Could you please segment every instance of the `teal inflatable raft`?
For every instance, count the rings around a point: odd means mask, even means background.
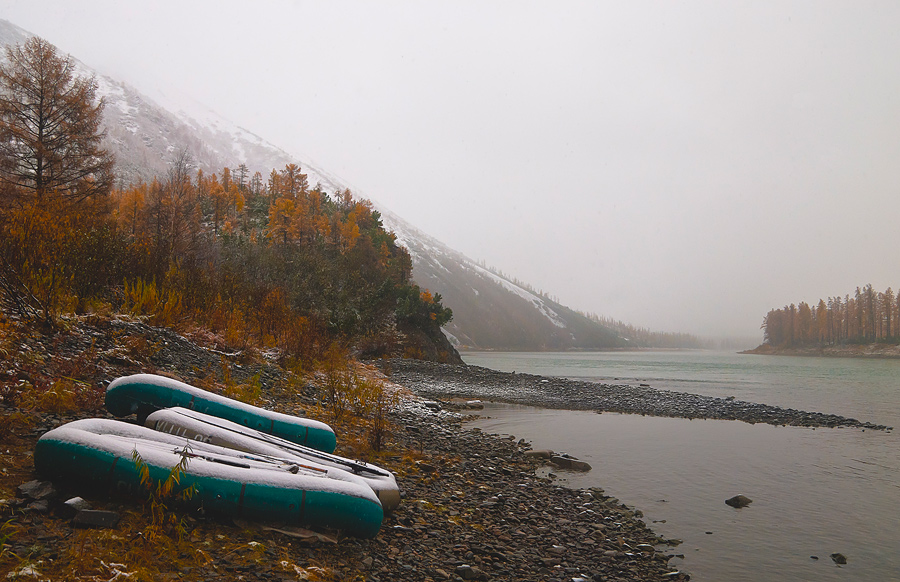
[[[147,466],[151,477],[162,482],[180,462],[185,461],[185,468],[180,480],[180,489],[195,488],[192,497],[182,502],[189,507],[237,518],[322,529],[335,529],[356,537],[371,538],[378,533],[383,517],[382,506],[370,486],[360,478],[345,471],[326,471],[310,465],[283,461],[194,441],[124,422],[105,419],[87,419],[70,423],[49,431],[40,438],[35,448],[34,459],[38,473],[49,479],[80,483],[94,491],[114,491],[136,494],[146,494],[140,483],[140,471],[135,460],[135,451]]]
[[[372,464],[349,459],[310,448],[226,420],[183,408],[177,407],[153,412],[147,417],[145,425],[155,430],[194,440],[290,462],[313,465],[329,472],[346,471],[360,478],[370,486],[378,497],[386,514],[394,510],[400,504],[400,495],[395,476],[391,472]]]
[[[116,379],[106,388],[105,407],[112,414],[120,418],[137,413],[140,423],[153,411],[174,407],[182,407],[225,419],[326,453],[332,453],[336,446],[336,438],[333,430],[325,423],[305,418],[296,417],[267,410],[215,394],[170,378],[151,374],[137,374]]]

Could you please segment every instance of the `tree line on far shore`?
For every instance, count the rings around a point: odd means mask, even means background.
[[[808,347],[851,344],[891,343],[900,345],[900,297],[889,287],[883,292],[874,291],[873,285],[869,284],[861,288],[857,287],[853,295],[829,297],[811,305],[804,302],[770,310],[764,318],[761,328],[764,333],[764,342],[774,347]]]

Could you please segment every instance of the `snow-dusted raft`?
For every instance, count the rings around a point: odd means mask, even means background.
[[[194,487],[193,496],[182,502],[190,507],[238,518],[316,528],[336,529],[357,537],[372,538],[378,533],[383,517],[382,506],[372,490],[364,481],[347,472],[335,471],[325,474],[321,469],[295,463],[288,463],[167,434],[144,427],[110,419],[85,419],[66,424],[44,434],[35,446],[34,461],[37,472],[48,478],[81,483],[95,491],[142,492],[140,472],[133,453],[139,454],[154,480],[163,481],[182,460],[187,461],[178,486],[182,489]]]
[[[363,479],[373,490],[379,499],[386,514],[392,511],[400,504],[400,495],[395,476],[391,472],[371,464],[352,460],[297,444],[227,420],[179,407],[155,411],[146,418],[145,425],[155,430],[201,442],[208,443],[289,462],[311,465],[332,473],[336,471],[347,471]]]
[[[231,421],[290,441],[329,453],[335,451],[336,437],[330,426],[321,422],[270,411],[215,394],[170,378],[151,374],[137,374],[118,378],[109,384],[106,392],[105,407],[110,413],[118,417],[137,414],[141,422],[150,412],[171,407],[181,407],[194,410]]]

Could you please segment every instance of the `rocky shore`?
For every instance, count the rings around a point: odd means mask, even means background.
[[[422,581],[463,580],[582,581],[687,580],[690,576],[666,565],[679,541],[661,539],[640,520],[641,514],[596,489],[572,491],[534,473],[542,461],[527,454],[527,443],[466,429],[461,417],[434,404],[409,399],[395,416],[396,428],[392,440],[393,453],[378,461],[397,473],[404,500],[395,513],[387,517],[378,536],[370,541],[319,535],[287,529],[272,530],[248,523],[233,524],[187,516],[184,520],[187,543],[178,553],[181,559],[163,560],[153,577],[165,580],[317,580]],[[45,572],[63,572],[87,537],[142,540],[140,506],[126,499],[109,499],[83,491],[53,489],[40,501],[24,495],[0,502],[0,508],[17,530],[8,540],[0,572],[15,579],[41,579]],[[62,502],[77,494],[86,497],[93,507],[122,515],[118,527],[102,534],[87,533],[74,523]],[[93,578],[71,578],[104,580],[139,571],[123,556],[114,561],[97,557]],[[46,414],[25,437],[27,449],[46,430],[71,419]],[[23,484],[36,477],[26,461],[9,465]],[[198,563],[187,555],[199,549],[208,559]]]
[[[427,398],[448,398],[485,399],[500,402],[558,409],[587,410],[671,417],[739,420],[744,422],[811,427],[849,427],[889,431],[889,427],[842,416],[784,408],[726,398],[720,398],[655,389],[647,385],[632,386],[542,377],[529,374],[500,372],[475,366],[444,364],[412,360],[395,359],[384,365],[392,380]]]
[[[38,436],[57,425],[85,416],[107,416],[102,409],[74,414],[36,413],[5,439],[0,456],[0,525],[0,575],[21,579],[266,580],[410,580],[433,581],[485,580],[564,581],[685,580],[690,577],[668,563],[678,553],[677,540],[662,540],[643,523],[640,512],[606,496],[601,489],[572,490],[537,475],[549,460],[530,453],[528,443],[471,430],[452,409],[451,399],[482,399],[545,407],[828,427],[888,428],[842,417],[660,390],[647,386],[609,385],[410,360],[390,360],[380,365],[393,382],[412,392],[392,417],[394,427],[384,454],[368,459],[395,472],[404,497],[399,509],[385,518],[380,534],[370,541],[275,526],[275,530],[258,524],[223,522],[209,517],[180,514],[180,530],[159,551],[159,538],[152,544],[146,506],[131,499],[105,497],[102,493],[60,489],[57,483],[41,501],[16,487],[36,478],[30,456]],[[239,363],[239,354],[199,344],[173,332],[130,322],[111,322],[108,329],[88,326],[51,342],[36,335],[18,346],[24,352],[54,354],[43,364],[48,373],[66,362],[79,364],[98,389],[115,376],[142,371],[188,372],[185,379],[197,381],[227,359],[236,382],[258,378],[267,405],[289,413],[317,406],[318,390],[311,384],[292,394],[279,387],[280,368],[260,361]],[[92,508],[118,513],[118,524],[111,529],[87,530],[79,528],[62,503],[74,495],[84,496]],[[38,369],[12,366],[8,373],[31,379]],[[19,412],[0,406],[0,420],[12,421]]]
[[[813,357],[853,358],[876,359],[900,359],[900,346],[892,344],[873,343],[875,344],[856,344],[821,346],[797,347],[774,347],[768,344],[762,344],[756,348],[740,352],[744,354],[757,355],[767,355]]]
[[[579,581],[688,580],[689,576],[668,565],[678,540],[663,540],[646,527],[639,511],[626,507],[597,489],[571,491],[535,474],[547,461],[528,454],[529,444],[468,429],[462,417],[440,405],[408,395],[392,417],[393,427],[385,452],[368,459],[396,473],[403,497],[400,507],[385,519],[378,537],[368,540],[346,538],[332,532],[312,532],[285,527],[223,521],[167,508],[161,517],[151,518],[151,506],[132,498],[108,497],[107,492],[67,489],[65,483],[20,487],[37,478],[31,455],[38,437],[58,425],[84,417],[109,417],[101,408],[73,413],[35,412],[0,404],[0,535],[0,577],[12,580],[157,580],[224,581],[365,580],[374,582],[468,580]],[[75,374],[95,394],[88,402],[102,402],[102,389],[113,377],[138,372],[169,372],[198,383],[227,360],[235,382],[258,378],[266,405],[291,414],[317,406],[318,390],[311,384],[292,394],[277,384],[283,371],[270,363],[245,361],[227,350],[199,344],[174,332],[137,323],[113,321],[100,324],[72,324],[66,333],[51,338],[38,334],[20,338],[18,353],[34,355],[3,361],[7,385]],[[92,510],[116,514],[98,529],[82,529],[63,502],[80,495]],[[450,377],[441,398],[451,396],[459,380]],[[338,454],[355,456],[342,447],[347,435],[339,435]],[[435,376],[429,383],[438,393],[441,380]]]
[[[530,448],[527,443],[466,429],[458,417],[419,403],[416,410],[401,413],[402,441],[421,458],[415,462],[416,479],[403,479],[405,498],[400,510],[390,518],[376,540],[365,544],[375,561],[368,580],[572,580],[686,580],[690,577],[666,565],[678,541],[661,539],[640,520],[642,514],[605,495],[601,489],[571,490],[535,475],[535,469],[545,461],[525,454]]]

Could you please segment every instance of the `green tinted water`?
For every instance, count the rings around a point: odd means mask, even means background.
[[[474,426],[531,440],[535,447],[568,452],[591,463],[595,469],[586,475],[560,474],[572,487],[598,486],[645,512],[645,520],[660,534],[685,540],[675,552],[685,554],[684,562],[672,561],[699,580],[900,580],[900,439],[894,432],[780,427],[724,421],[704,421],[499,406],[490,406]],[[900,424],[900,361],[769,357],[710,352],[620,352],[589,354],[465,353],[465,362],[494,369],[622,383],[646,383],[657,388],[691,392],[837,414],[894,426]],[[742,511],[725,506],[724,500],[741,492],[755,501]],[[828,556],[836,551],[846,555],[850,563],[838,568]]]

